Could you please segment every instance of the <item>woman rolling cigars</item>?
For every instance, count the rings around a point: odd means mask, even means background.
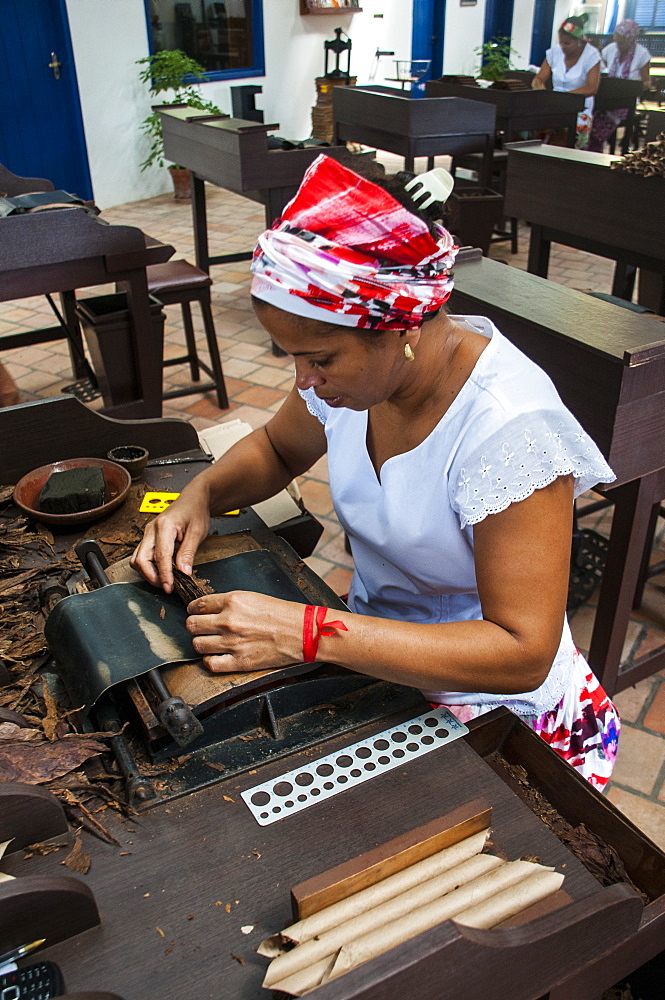
[[[568,17],[561,25],[558,34],[559,44],[547,50],[546,57],[531,84],[533,89],[545,89],[547,82],[551,77],[553,90],[577,94],[585,96],[585,106],[583,111],[578,114],[576,128],[577,138],[576,145],[580,150],[587,147],[592,123],[594,100],[600,81],[600,52],[584,37],[584,27],[588,20],[588,14]]]
[[[196,549],[209,532],[209,515],[255,503],[276,493],[327,453],[334,506],[351,544],[355,565],[347,612],[329,613],[297,604],[247,592],[213,595],[191,602],[187,622],[195,648],[212,672],[232,672],[319,660],[422,689],[431,702],[446,705],[464,722],[498,705],[509,706],[591,782],[601,788],[611,775],[620,723],[616,711],[573,643],[565,615],[574,495],[614,476],[596,447],[561,402],[549,378],[483,317],[450,316],[441,308],[453,289],[452,267],[457,249],[450,234],[436,223],[443,205],[431,203],[430,190],[442,189],[441,170],[420,176],[405,187],[398,178],[370,181],[323,155],[310,166],[299,190],[279,221],[259,238],[253,261],[253,302],[259,320],[279,347],[295,357],[295,386],[278,413],[191,482],[169,509],[150,523],[131,561],[151,582],[172,590],[172,553],[179,568],[190,574]]]

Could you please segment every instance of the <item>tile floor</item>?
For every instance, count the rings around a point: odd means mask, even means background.
[[[234,263],[214,268],[213,309],[231,406],[228,411],[219,411],[211,394],[185,396],[166,403],[163,416],[181,416],[200,430],[222,420],[240,418],[254,427],[262,426],[280,406],[292,383],[291,360],[272,356],[269,338],[254,317],[249,298],[249,263]],[[619,757],[608,793],[610,799],[656,842],[665,849],[665,671],[619,694],[616,700],[624,720]],[[323,536],[308,564],[340,594],[347,592],[353,563],[345,550],[343,535],[334,514],[327,483],[327,464],[323,458],[299,483],[307,507],[324,524]],[[103,213],[108,223],[133,225],[176,247],[177,255],[194,261],[190,204],[175,202],[171,195],[114,208]],[[66,343],[57,342],[4,352],[2,358],[18,384],[23,402],[57,395],[72,378]],[[209,186],[208,213],[211,254],[251,249],[263,225],[263,210],[257,203]],[[610,291],[612,263],[566,247],[553,247],[550,279],[581,290]],[[665,573],[648,584],[644,605],[631,624],[624,655],[634,657],[665,641]],[[43,298],[0,303],[0,335],[52,324],[49,307]],[[572,631],[581,649],[587,648],[594,612],[594,597],[572,615]],[[167,310],[166,355],[172,357],[182,351],[183,338],[178,306]],[[525,269],[529,230],[522,226],[519,253],[512,257],[506,244],[494,244],[490,256]],[[586,518],[583,525],[606,534],[612,513],[606,511]],[[171,367],[164,374],[169,387],[187,384],[187,370]],[[205,341],[198,311],[194,306],[194,323],[201,352],[205,358]],[[653,560],[663,560],[665,529],[661,526]],[[113,289],[86,289],[81,295],[100,294]],[[397,161],[389,156],[384,158],[390,167]]]

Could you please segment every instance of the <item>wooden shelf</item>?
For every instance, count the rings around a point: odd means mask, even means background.
[[[300,15],[330,15],[334,14],[338,15],[351,14],[362,12],[362,8],[355,6],[325,7],[321,8],[317,7],[310,7],[307,0],[300,0]]]

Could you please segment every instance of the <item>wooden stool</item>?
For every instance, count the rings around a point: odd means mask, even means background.
[[[491,185],[498,193],[505,196],[508,151],[495,149],[493,153]],[[496,230],[490,242],[493,243],[510,241],[512,254],[516,254],[518,250],[518,236],[517,219],[504,217],[501,221],[502,225],[501,230]],[[452,173],[455,178],[457,168],[473,171],[479,175],[482,168],[483,153],[470,153],[454,157],[452,164]]]
[[[207,274],[185,260],[177,260],[148,266],[146,270],[149,293],[157,298],[166,306],[176,304],[181,306],[187,350],[186,355],[162,361],[165,367],[189,362],[191,378],[198,385],[187,388],[169,390],[163,393],[163,400],[215,389],[219,407],[224,410],[229,406],[212,314],[210,288],[213,280]],[[203,319],[211,367],[200,360],[197,353],[190,306],[191,301],[198,301]],[[200,383],[200,368],[213,380],[208,383]]]

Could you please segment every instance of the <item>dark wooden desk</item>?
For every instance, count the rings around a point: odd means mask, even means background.
[[[588,660],[610,695],[665,667],[665,646],[641,658],[629,669],[621,671],[621,657],[632,605],[638,586],[643,551],[651,536],[650,521],[653,508],[665,497],[665,324],[494,261],[484,259],[455,268],[455,287],[449,304],[454,312],[489,316],[502,332],[551,376],[564,402],[601,449],[618,479],[606,493],[615,505],[606,569],[602,582]]]
[[[426,84],[427,97],[456,97],[494,106],[496,110],[496,129],[509,134],[520,131],[568,128],[569,132],[569,143],[574,146],[577,113],[584,109],[584,99],[581,95],[543,90],[520,90],[510,91],[462,85],[440,80],[433,80]]]
[[[662,951],[665,920],[665,856],[648,839],[509,711],[501,708],[475,721],[469,735],[272,825],[259,827],[239,796],[243,790],[403,722],[405,716],[385,718],[282,759],[274,759],[228,778],[211,768],[209,787],[124,820],[108,809],[102,820],[120,842],[116,847],[84,834],[84,850],[92,857],[90,871],[79,878],[94,893],[102,923],[42,950],[36,960],[51,959],[61,966],[68,991],[113,990],[126,1000],[175,1000],[186,994],[194,1000],[224,997],[259,1000],[266,963],[254,950],[260,939],[290,922],[289,887],[482,796],[492,807],[492,849],[512,859],[529,854],[565,873],[569,904],[526,925],[490,931],[469,930],[447,921],[319,990],[327,1000],[394,1000],[399,997],[441,1000],[441,982],[460,1000],[490,995],[498,1000],[537,1000],[549,991],[550,1000],[589,1000]],[[602,886],[523,801],[505,763],[526,766],[533,786],[541,788],[561,817],[574,826],[582,822],[619,852],[630,876],[647,897],[646,904],[626,885]],[[0,441],[15,433],[27,451],[38,430],[57,453],[64,438],[56,416],[44,434],[47,412],[80,406],[73,401],[57,400],[26,407],[0,412]],[[10,846],[1,868],[19,881],[0,885],[0,924],[3,895],[15,891],[24,877],[38,884],[41,876],[62,875],[63,852],[25,858]],[[115,426],[119,442],[151,440],[155,455],[172,438],[175,421],[123,422],[103,421],[104,448]],[[100,418],[86,410],[85,425],[75,418],[77,447],[84,451],[98,441]],[[193,429],[185,424],[176,446],[187,445]],[[35,913],[48,920],[35,898]],[[74,839],[61,833],[56,842]]]
[[[146,265],[167,261],[175,252],[172,246],[153,242],[148,246],[145,234],[137,228],[105,224],[78,208],[68,208],[0,218],[0,301],[14,300],[30,296],[56,292],[62,293],[65,321],[71,336],[77,340],[82,352],[83,346],[75,310],[75,289],[117,282],[126,287],[133,334],[133,360],[137,381],[136,400],[109,408],[108,412],[117,417],[159,417],[162,409],[162,364],[163,346],[151,334],[150,314],[146,274]],[[59,325],[49,329],[2,337],[0,344],[4,349],[64,338],[65,333]]]
[[[484,155],[480,182],[489,187],[495,127],[495,112],[493,107],[458,98],[442,100],[438,97],[414,98],[407,92],[383,86],[335,88],[333,95],[333,108],[336,142],[356,142],[404,156],[406,170],[413,170],[414,156],[453,155],[481,151]]]
[[[648,178],[609,169],[613,156],[545,145],[537,141],[509,144],[504,213],[531,223],[528,271],[547,278],[551,243],[555,242],[617,261],[612,294],[625,298],[625,268],[630,265],[663,275],[665,271],[665,183],[662,178]]]
[[[191,170],[193,175],[192,204],[196,265],[208,273],[211,265],[251,259],[253,250],[210,256],[208,244],[205,181],[261,203],[265,206],[266,227],[270,226],[296,192],[307,168],[322,152],[352,166],[353,156],[345,147],[312,147],[278,150],[268,148],[268,133],[280,126],[193,113],[191,107],[160,108],[166,158]]]

